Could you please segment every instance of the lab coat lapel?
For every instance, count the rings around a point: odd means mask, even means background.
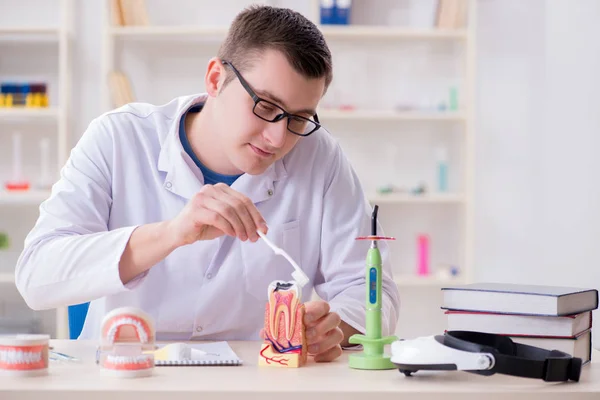
[[[192,198],[200,189],[204,183],[202,175],[199,171],[197,176],[194,172],[197,168],[194,163],[184,150],[179,137],[179,122],[184,112],[194,104],[203,103],[206,96],[201,96],[186,102],[178,108],[176,115],[164,140],[160,153],[157,167],[160,171],[167,172],[164,181],[164,188],[188,200]]]
[[[193,162],[182,148],[181,150],[174,159],[170,169],[167,172],[165,179],[165,188],[170,191],[188,200],[192,198],[201,188],[203,185],[203,178],[201,174],[197,175],[192,172],[197,168]]]
[[[245,174],[236,180],[231,187],[235,190],[243,194],[251,200],[255,204],[268,200],[274,196],[276,191],[275,182],[282,179],[287,175],[283,161],[281,159],[272,164],[262,175],[253,175]]]

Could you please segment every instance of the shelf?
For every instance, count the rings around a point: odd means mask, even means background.
[[[215,37],[221,39],[225,37],[228,31],[228,26],[222,26],[205,27],[197,26],[126,26],[124,27],[108,27],[108,34],[117,37],[125,39],[148,39],[167,38],[171,37],[176,38],[184,37],[193,40],[200,40],[207,36]]]
[[[327,39],[376,39],[380,40],[387,39],[465,39],[467,35],[466,31],[462,30],[419,29],[387,26],[377,26],[355,25],[342,26],[324,25],[320,25],[319,28]]]
[[[461,121],[465,120],[465,115],[459,112],[411,111],[396,111],[374,110],[345,110],[323,109],[318,112],[319,118],[324,124],[333,121],[371,121],[375,120],[382,121]]]
[[[0,205],[38,205],[47,199],[50,195],[50,191],[35,190],[31,190],[19,192],[9,192],[5,190],[0,190]]]
[[[373,194],[368,196],[370,203],[385,204],[410,204],[433,203],[445,204],[448,203],[462,203],[464,200],[464,196],[457,194],[447,194],[439,193],[418,195],[394,193],[388,194]]]
[[[60,109],[57,107],[37,108],[16,107],[0,107],[0,121],[6,120],[8,119],[12,120],[35,119],[52,119],[57,120],[60,114]]]
[[[431,29],[427,30],[395,27],[367,26],[330,26],[324,25],[319,27],[326,39],[376,39],[380,40],[389,39],[463,39],[467,37],[466,32],[461,30],[454,31],[450,31]],[[198,36],[197,40],[205,36],[224,38],[228,31],[228,26],[222,26],[203,27],[197,26],[174,26],[140,26],[108,27],[108,33],[116,37],[142,39],[146,38],[169,37],[175,37],[184,36],[189,39],[196,39],[188,36]]]
[[[458,277],[452,278],[445,278],[439,277],[434,275],[430,276],[404,275],[400,274],[395,276],[394,280],[398,286],[402,286],[406,287],[411,286],[421,286],[442,287],[452,285],[456,285],[464,283],[462,278]]]
[[[45,34],[58,35],[60,31],[59,27],[55,27],[47,26],[49,27],[35,26],[30,27],[0,27],[0,35],[28,35]]]
[[[0,27],[0,42],[5,41],[12,41],[16,40],[23,41],[58,41],[60,35],[60,29],[56,27]]]

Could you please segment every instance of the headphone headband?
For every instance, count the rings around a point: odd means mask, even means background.
[[[488,333],[468,331],[448,331],[443,335],[434,336],[437,341],[449,347],[465,351],[477,353],[490,353],[496,358],[493,368],[486,370],[479,370],[469,371],[482,375],[491,375],[495,373],[499,373],[517,376],[542,379],[549,382],[574,380],[579,381],[582,364],[581,358],[574,357],[569,354],[556,350],[549,350],[513,342],[509,337]]]

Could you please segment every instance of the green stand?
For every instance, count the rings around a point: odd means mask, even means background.
[[[384,346],[398,340],[396,336],[392,336],[382,337],[381,321],[382,285],[382,266],[381,255],[377,246],[377,239],[384,240],[393,238],[376,237],[376,223],[377,207],[376,205],[373,216],[373,220],[372,236],[362,239],[372,239],[372,244],[367,254],[366,265],[366,281],[367,285],[366,296],[366,331],[365,335],[359,334],[352,335],[349,339],[349,343],[354,344],[361,344],[363,347],[363,351],[359,353],[354,353],[349,356],[349,366],[356,369],[379,370],[398,368],[390,361],[390,356],[384,353]]]

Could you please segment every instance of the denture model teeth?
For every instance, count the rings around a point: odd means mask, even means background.
[[[137,308],[129,307],[123,307],[114,310],[107,314],[102,322],[101,331],[101,343],[98,362],[104,373],[119,377],[139,377],[152,375],[154,367],[154,356],[150,351],[154,350],[155,334],[154,322],[150,316]]]
[[[105,368],[109,368],[113,370],[120,370],[133,371],[143,369],[149,369],[153,367],[153,361],[152,357],[148,354],[144,354],[139,356],[118,356],[108,354],[104,362]]]
[[[0,375],[17,376],[33,376],[46,375],[48,372],[48,363],[49,335],[34,335],[26,334],[24,335],[0,336]]]
[[[291,367],[298,367],[304,365],[307,359],[307,349],[303,319],[305,311],[304,305],[301,301],[302,296],[301,289],[294,281],[288,282],[274,281],[268,287],[268,301],[265,308],[264,339],[259,356],[259,365],[264,366]]]
[[[120,327],[131,327],[135,329],[135,333],[140,343],[147,343],[149,339],[149,336],[147,332],[147,327],[143,321],[136,317],[130,316],[125,316],[123,317],[117,317],[112,320],[109,326],[109,329],[106,335],[107,340],[114,343],[117,335],[120,331]]]

